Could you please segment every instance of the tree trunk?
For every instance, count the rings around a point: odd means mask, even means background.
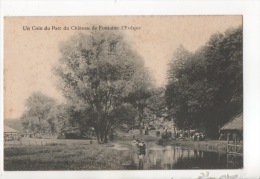
[[[140,134],[143,134],[143,109],[139,109],[139,128]]]
[[[139,128],[140,134],[143,134],[143,130],[142,121],[140,121],[139,124]]]
[[[94,127],[97,138],[98,143],[100,144],[107,143],[107,134],[106,129],[104,125],[104,122],[102,122],[101,116],[98,116],[97,121],[97,123],[95,127]]]
[[[107,136],[108,132],[103,130],[98,130],[100,129],[95,128],[96,136],[97,136],[97,140],[99,144],[107,143],[108,141],[107,140]]]

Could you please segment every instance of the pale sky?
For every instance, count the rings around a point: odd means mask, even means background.
[[[31,93],[35,91],[41,91],[47,95],[55,98],[59,101],[62,101],[62,96],[55,86],[55,77],[51,71],[52,67],[58,60],[60,55],[59,50],[59,45],[61,41],[66,41],[70,36],[79,31],[71,30],[23,30],[23,26],[34,27],[57,26],[58,27],[84,26],[84,27],[96,25],[107,26],[105,25],[122,26],[132,26],[141,27],[141,29],[136,31],[131,30],[123,31],[126,35],[126,38],[134,49],[143,57],[145,64],[150,70],[158,86],[166,85],[166,72],[173,53],[181,43],[187,50],[194,51],[207,42],[211,34],[217,32],[223,32],[229,28],[242,25],[242,16],[124,16],[96,17],[92,17],[5,17],[4,20],[4,118],[7,119],[20,117],[24,109],[24,103]]]

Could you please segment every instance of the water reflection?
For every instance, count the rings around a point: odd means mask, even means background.
[[[133,157],[132,165],[131,169],[148,170],[160,170],[165,169],[163,170],[176,169],[227,169],[227,160],[225,154],[221,154],[214,152],[205,152],[196,150],[177,147],[171,146],[163,147],[150,148],[146,149],[146,155],[140,155],[136,152]],[[238,165],[234,168],[240,168]]]

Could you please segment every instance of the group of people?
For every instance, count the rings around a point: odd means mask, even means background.
[[[143,158],[143,157],[146,153],[146,146],[144,142],[139,141],[138,137],[136,140],[133,135],[133,145],[134,143],[137,147],[137,154],[139,155],[139,159]]]
[[[144,142],[139,141],[138,137],[136,140],[134,136],[133,135],[133,144],[137,146],[137,151],[139,162],[138,169],[141,169],[141,171],[144,167],[144,157],[146,153],[146,146]]]
[[[200,141],[205,140],[205,135],[202,133],[195,133],[192,137],[193,140],[196,141]]]

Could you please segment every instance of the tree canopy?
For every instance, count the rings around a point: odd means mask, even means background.
[[[106,142],[108,133],[115,121],[121,119],[118,115],[119,108],[122,108],[125,102],[125,98],[132,92],[135,77],[137,72],[141,72],[144,68],[144,64],[142,59],[131,47],[125,39],[123,34],[110,32],[95,31],[88,34],[86,33],[79,33],[75,35],[68,40],[62,43],[60,47],[61,57],[58,64],[54,69],[54,73],[58,78],[58,87],[62,92],[64,97],[74,106],[74,110],[79,112],[81,115],[80,123],[86,123],[95,128],[97,138],[100,143]]]
[[[53,133],[57,131],[57,126],[58,128],[57,122],[55,116],[55,112],[56,102],[54,99],[47,96],[40,92],[34,92],[26,101],[26,109],[22,115],[21,120],[22,125],[24,129],[25,130],[29,132],[38,133]]]
[[[145,110],[149,104],[148,105],[149,102],[148,101],[151,97],[155,88],[154,87],[153,81],[150,75],[148,70],[144,68],[139,70],[133,75],[132,82],[128,89],[129,91],[128,95],[125,97],[125,101],[131,104],[137,109],[138,113],[138,117],[140,134],[144,133],[142,131],[144,122],[145,114]]]
[[[243,53],[242,49],[243,43],[242,27],[235,29],[231,29],[223,33],[217,33],[213,34],[207,43],[194,53],[189,52],[182,46],[176,50],[169,68],[168,75],[168,82],[165,94],[168,108],[175,120],[177,126],[184,129],[197,128],[203,130],[211,137],[215,137],[219,127],[231,119],[231,117],[242,111],[243,97],[243,77],[242,73]]]
[[[26,101],[26,109],[21,118],[23,127],[28,132],[45,132],[53,133],[59,131],[67,131],[77,126],[80,132],[92,127],[95,129],[98,142],[102,143],[106,142],[110,131],[115,128],[125,131],[136,126],[137,121],[141,133],[145,122],[149,124],[158,117],[167,117],[172,118],[179,129],[199,129],[206,132],[209,137],[215,137],[219,128],[235,115],[241,112],[243,108],[243,71],[242,67],[243,59],[243,38],[242,27],[235,29],[230,29],[223,33],[216,33],[211,36],[207,43],[193,53],[181,46],[175,51],[167,74],[168,82],[165,87],[156,88],[148,70],[144,65],[143,59],[130,45],[122,33],[95,31],[87,33],[78,33],[60,44],[60,50],[61,56],[53,71],[57,78],[57,86],[67,101],[63,104],[57,105],[56,101],[40,92],[33,93]]]

